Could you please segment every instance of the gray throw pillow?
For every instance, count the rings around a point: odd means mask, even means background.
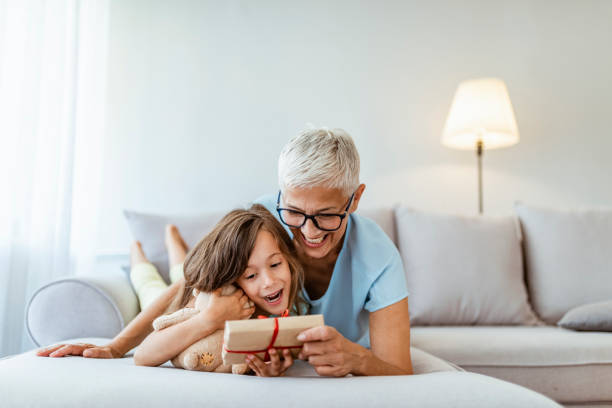
[[[569,329],[581,331],[597,331],[612,332],[612,300],[607,301],[592,303],[577,307],[567,312],[558,323],[559,326]]]
[[[400,207],[396,209],[398,245],[404,264],[408,287],[411,322],[415,325],[535,325],[540,322],[529,307],[524,280],[520,235],[515,217],[466,216],[435,214]]]
[[[524,241],[527,283],[532,304],[535,311],[542,320],[553,325],[568,311],[581,305],[612,299],[612,209],[599,208],[568,210],[539,208],[516,203],[515,208],[521,224]]]
[[[147,257],[157,268],[166,283],[170,283],[169,274],[168,257],[164,237],[166,224],[173,224],[177,226],[182,236],[189,248],[191,248],[213,228],[216,224],[227,212],[223,212],[209,213],[201,215],[187,216],[165,215],[156,215],[124,210],[124,213],[134,240],[140,241],[144,252]]]

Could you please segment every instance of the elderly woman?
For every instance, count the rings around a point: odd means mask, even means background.
[[[373,221],[355,214],[366,186],[359,183],[359,155],[351,137],[341,129],[316,129],[303,132],[287,144],[280,155],[278,166],[280,191],[275,195],[257,199],[284,224],[292,236],[305,271],[304,298],[311,304],[311,313],[323,313],[327,325],[302,332],[298,338],[305,342],[299,357],[308,361],[321,376],[412,374],[410,354],[410,331],[406,284],[401,258],[393,243]],[[144,310],[107,346],[82,345],[63,345],[40,351],[39,355],[47,355],[53,351],[55,356],[71,354],[102,358],[119,357],[138,344],[150,333],[152,321],[166,309],[180,285],[180,281],[175,283],[149,307]]]

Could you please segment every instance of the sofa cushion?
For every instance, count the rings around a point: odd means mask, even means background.
[[[125,210],[124,213],[134,240],[140,241],[144,252],[147,257],[157,268],[166,283],[170,283],[169,274],[168,258],[164,240],[165,228],[166,224],[173,224],[177,226],[181,234],[187,245],[191,248],[212,229],[223,216],[226,212],[215,212],[199,215],[188,216],[166,215],[159,215],[149,214]]]
[[[370,219],[374,221],[386,233],[397,247],[397,239],[395,221],[395,217],[393,209],[389,208],[366,208],[362,209],[360,208],[358,213],[362,216]]]
[[[527,277],[531,300],[536,313],[549,324],[556,324],[561,317],[572,308],[585,304],[612,299],[612,210],[557,210],[537,208],[518,203],[514,206],[519,217],[524,236]]]
[[[87,359],[79,357],[55,358],[36,357],[31,351],[5,360],[0,361],[0,393],[4,406],[82,407],[136,406],[157,407],[231,407],[235,406],[268,407],[276,401],[292,407],[335,407],[339,406],[360,407],[384,406],[453,407],[560,407],[553,401],[532,391],[510,383],[473,373],[451,371],[437,372],[411,376],[389,376],[326,378],[312,376],[306,362],[297,362],[295,374],[304,368],[305,377],[288,376],[272,378],[186,371],[165,365],[161,368],[135,367],[131,358],[113,359]],[[107,339],[83,339],[78,341],[105,343]]]
[[[412,345],[460,366],[466,370],[492,376],[519,384],[544,394],[562,403],[606,402],[612,403],[612,375],[612,333],[578,332],[552,326],[524,327],[481,327],[417,327],[412,329],[411,336]]]
[[[583,331],[603,331],[612,332],[612,300],[599,302],[588,304],[569,310],[558,323],[559,326],[569,329]]]
[[[410,296],[409,301],[411,320],[414,325],[526,324],[530,325],[539,323],[527,301],[527,293],[524,282],[522,256],[517,223],[513,217],[463,216],[432,214],[400,207],[396,209],[398,245],[404,264]]]

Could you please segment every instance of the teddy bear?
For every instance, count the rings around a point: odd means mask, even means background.
[[[194,343],[171,360],[172,364],[176,367],[190,370],[239,374],[245,374],[248,369],[247,364],[239,364],[227,365],[223,364],[222,355],[222,351],[224,330],[220,329],[206,337]],[[158,331],[186,320],[199,313],[199,311],[207,307],[211,294],[194,289],[193,294],[196,298],[194,308],[183,308],[171,314],[158,317],[153,323],[154,330]],[[221,296],[231,295],[237,288],[233,285],[229,285],[222,288]],[[244,308],[248,308],[253,306],[253,302],[250,300],[245,304]]]

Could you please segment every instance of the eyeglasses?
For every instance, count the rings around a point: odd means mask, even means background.
[[[279,190],[276,209],[282,222],[286,225],[292,228],[301,228],[309,218],[317,228],[324,231],[335,231],[340,228],[343,220],[347,215],[347,213],[352,203],[355,193],[352,194],[345,209],[343,214],[335,214],[325,213],[309,215],[297,210],[284,208],[280,208],[280,203],[281,191]]]

